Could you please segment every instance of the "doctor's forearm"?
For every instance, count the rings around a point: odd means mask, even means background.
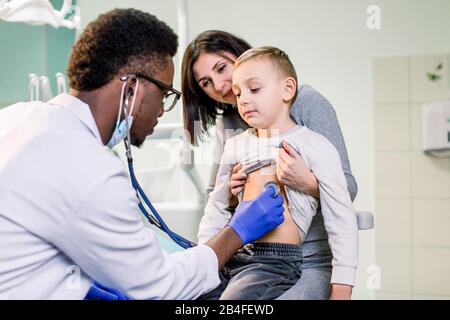
[[[218,259],[219,271],[227,261],[242,247],[243,243],[238,235],[231,227],[227,226],[220,232],[215,236],[206,242],[205,245],[211,247],[216,254]]]

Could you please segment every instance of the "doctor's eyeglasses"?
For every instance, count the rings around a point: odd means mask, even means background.
[[[120,78],[123,81],[127,80],[130,77],[135,77],[142,78],[146,80],[155,84],[159,89],[163,91],[167,91],[164,96],[162,103],[164,112],[167,112],[173,109],[179,99],[181,95],[181,92],[166,84],[150,76],[144,75],[140,73],[136,73],[134,74],[130,74]]]

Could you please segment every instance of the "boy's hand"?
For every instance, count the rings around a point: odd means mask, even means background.
[[[334,283],[331,285],[331,289],[330,300],[351,300],[352,286],[348,285]]]
[[[238,164],[237,164],[233,167],[231,176],[228,185],[231,191],[232,195],[236,196],[242,191],[247,178],[247,174],[238,171],[242,168],[242,166],[239,162]]]

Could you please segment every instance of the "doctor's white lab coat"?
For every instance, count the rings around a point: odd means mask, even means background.
[[[88,106],[78,99],[67,94],[63,94],[46,103],[40,102],[18,103],[0,111],[0,299],[83,299],[93,280],[105,286],[117,289],[134,299],[185,299],[194,298],[216,287],[219,283],[217,257],[212,249],[204,245],[170,255],[161,249],[152,230],[145,228],[140,217],[136,195],[131,186],[124,164],[103,146],[96,124]],[[106,105],[105,112],[111,112]]]

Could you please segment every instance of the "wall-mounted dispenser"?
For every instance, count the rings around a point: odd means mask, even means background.
[[[423,149],[426,154],[438,157],[450,157],[450,101],[436,101],[423,105],[422,110],[422,135]]]

